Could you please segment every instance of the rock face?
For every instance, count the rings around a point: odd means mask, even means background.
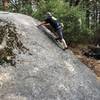
[[[20,40],[22,44],[21,47],[24,47],[28,49],[23,51],[18,48],[15,47],[19,45],[15,44],[14,43],[15,46],[13,46],[12,51],[14,53],[15,57],[16,67],[9,65],[11,64],[6,64],[0,65],[0,100],[100,100],[100,86],[97,81],[92,71],[90,70],[76,58],[70,50],[68,50],[65,52],[62,50],[50,39],[48,37],[45,33],[36,27],[37,21],[34,19],[28,16],[19,14],[9,13],[0,12],[0,18],[1,22],[6,21],[4,22],[10,24],[12,23],[16,29],[16,34],[18,34],[19,42]],[[2,31],[0,34],[3,34]]]

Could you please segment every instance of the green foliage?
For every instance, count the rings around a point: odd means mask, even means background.
[[[34,14],[33,12],[33,16],[34,16],[39,19],[41,20],[42,19],[43,21],[43,18],[46,12],[48,11],[52,12],[54,16],[58,18],[60,21],[64,23],[64,31],[65,35],[64,33],[65,36],[64,36],[66,40],[66,41],[70,42],[68,41],[73,42],[86,42],[90,40],[93,35],[93,33],[91,29],[87,28],[86,23],[86,14],[85,10],[83,10],[80,6],[74,7],[70,7],[68,2],[66,2],[63,0],[50,0],[44,1],[46,0],[41,0],[38,5],[37,10]]]
[[[25,0],[20,0],[20,1],[13,3],[15,2],[11,2],[10,6],[9,7],[9,11],[14,12],[21,13],[29,15],[32,15],[33,9],[32,11],[32,6],[30,2],[29,3],[24,1]]]
[[[43,15],[48,11],[52,12],[57,18],[59,16],[60,17],[64,15],[65,12],[66,14],[66,5],[63,0],[41,0],[38,4],[37,10],[34,14],[33,12],[33,16],[34,16],[39,19],[43,19]]]
[[[20,12],[24,14],[31,15],[32,13],[32,8],[30,4],[25,4],[20,10]]]
[[[65,20],[63,22],[65,26],[64,30],[66,30],[63,32],[67,33],[65,35],[66,40],[72,42],[79,42],[77,43],[82,42],[88,42],[92,35],[92,30],[88,28],[87,28],[85,20],[86,20],[85,17],[85,11],[80,9],[79,5],[78,7],[73,7],[69,9],[63,19]]]
[[[4,9],[3,8],[2,4],[0,4],[0,10]]]

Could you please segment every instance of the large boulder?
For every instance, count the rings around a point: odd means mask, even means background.
[[[50,39],[48,37],[45,33],[36,27],[38,21],[28,16],[20,14],[4,12],[0,12],[0,28],[3,28],[3,32],[0,32],[0,36],[1,34],[2,38],[0,41],[1,45],[4,47],[0,52],[4,50],[8,54],[4,57],[6,58],[6,56],[11,59],[12,59],[17,63],[13,66],[7,62],[0,65],[0,100],[100,100],[100,85],[96,79],[96,78],[95,74],[77,59],[70,50],[64,51],[61,49]],[[9,50],[7,52],[5,48],[9,49],[10,48],[11,53],[9,55]]]

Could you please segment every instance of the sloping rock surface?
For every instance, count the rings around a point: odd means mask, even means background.
[[[37,21],[34,19],[30,17],[25,15],[12,13],[0,12],[0,20],[5,21],[5,23],[12,23],[16,29],[17,33],[15,34],[19,34],[19,39],[23,45],[23,46],[27,48],[28,49],[24,52],[21,50],[19,53],[19,49],[15,49],[16,46],[14,46],[13,51],[16,56],[15,57],[16,66],[15,67],[8,64],[0,65],[0,100],[100,100],[100,86],[95,77],[96,77],[91,70],[90,70],[76,58],[70,50],[65,51],[65,52],[61,49],[50,39],[48,37],[45,33],[36,27]]]

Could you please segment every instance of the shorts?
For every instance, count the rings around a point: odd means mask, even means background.
[[[58,37],[61,41],[63,38],[63,30],[62,29],[58,29],[57,32],[57,33],[59,37]]]

